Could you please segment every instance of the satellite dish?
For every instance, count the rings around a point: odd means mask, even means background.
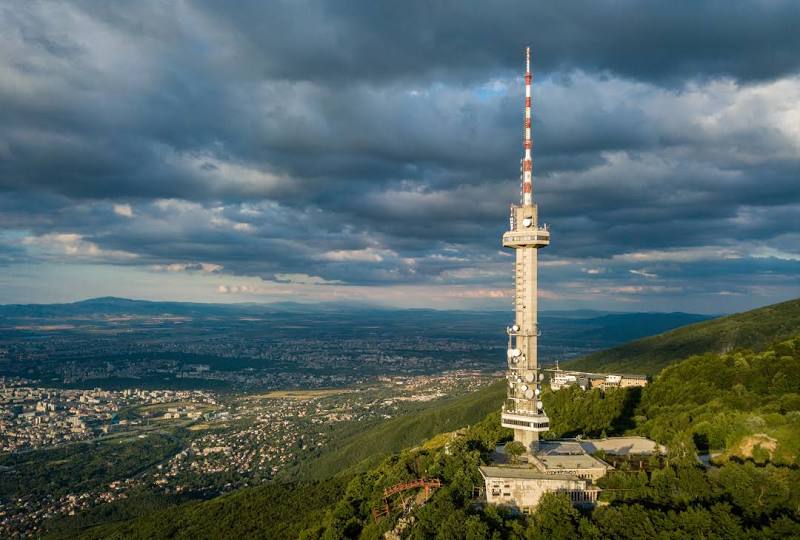
[[[520,328],[518,327],[520,326],[516,325],[517,324],[513,325],[511,329],[512,329],[513,332],[518,332]]]
[[[532,219],[530,218],[524,218],[523,221],[523,225],[526,227],[530,227],[532,224]]]
[[[544,380],[544,373],[540,373],[539,376],[539,380],[542,381]]]
[[[534,391],[535,395],[538,396],[541,394],[541,390],[538,388],[537,387]]]
[[[530,373],[527,373],[525,376],[525,380],[530,383],[532,383],[533,382],[535,378],[534,374]]]
[[[543,407],[543,402],[541,401],[537,401],[536,406],[537,404],[537,408],[541,410]]]
[[[521,389],[523,392],[527,392],[528,388],[528,386],[526,385],[522,385]]]
[[[525,392],[525,396],[527,399],[531,399],[533,396],[533,391],[529,389]]]

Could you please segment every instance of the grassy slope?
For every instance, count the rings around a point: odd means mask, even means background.
[[[281,538],[296,538],[302,530],[315,525],[323,518],[325,511],[341,497],[348,479],[337,477],[320,482],[283,484],[274,483],[260,487],[243,489],[205,502],[189,503],[147,514],[142,517],[121,523],[111,523],[91,528],[81,532],[66,528],[46,538],[80,538],[88,540],[169,538],[174,539],[221,538],[246,538],[270,540]]]
[[[762,350],[774,342],[788,337],[800,331],[800,299],[790,301],[683,327],[655,336],[638,340],[606,350],[595,353],[569,363],[568,368],[591,370],[655,374],[668,365],[692,355],[711,352],[718,353],[737,348],[749,348],[755,350]]]
[[[430,407],[413,414],[400,416],[388,421],[379,421],[370,426],[360,426],[359,431],[335,441],[317,458],[300,464],[297,469],[290,471],[292,477],[304,479],[317,479],[365,470],[381,461],[385,456],[403,449],[415,446],[440,433],[455,430],[482,420],[488,413],[498,409],[505,395],[505,381],[499,381],[489,386],[465,396],[441,401]]]

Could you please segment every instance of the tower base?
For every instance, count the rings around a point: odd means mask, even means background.
[[[532,455],[538,451],[539,436],[538,432],[531,431],[520,429],[514,429],[514,440],[523,444],[526,450],[526,455]]]
[[[568,495],[574,505],[594,505],[600,492],[594,483],[612,467],[606,463],[588,454],[579,441],[571,440],[538,441],[538,433],[524,430],[515,430],[515,440],[524,444],[529,452],[518,461],[508,458],[503,447],[498,447],[491,465],[479,467],[485,483],[486,502],[512,508],[523,513],[531,512],[537,505],[542,495],[549,492],[560,492]]]

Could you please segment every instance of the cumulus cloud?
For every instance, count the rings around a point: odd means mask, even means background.
[[[233,294],[248,293],[257,294],[264,291],[263,289],[246,285],[230,285],[220,284],[216,290],[221,294]]]
[[[342,262],[347,261],[370,262],[382,262],[385,256],[396,256],[396,253],[386,250],[377,249],[368,247],[369,248],[345,250],[334,250],[323,253],[320,257],[324,260]]]
[[[133,217],[133,212],[132,207],[128,204],[114,204],[113,207],[114,213],[121,216],[131,218],[129,217]]]
[[[191,272],[193,271],[207,273],[219,273],[224,268],[220,265],[211,263],[170,263],[172,264],[160,265],[155,265],[151,266],[152,270],[158,272]]]
[[[336,280],[327,280],[320,277],[301,273],[297,273],[285,274],[279,273],[274,275],[277,282],[313,285],[320,285],[341,284],[345,282]]]
[[[36,236],[27,236],[22,239],[22,244],[33,247],[36,251],[46,256],[62,254],[71,259],[93,259],[97,260],[110,259],[119,259],[128,260],[138,257],[135,253],[119,250],[112,250],[102,249],[95,243],[85,239],[82,235],[73,233],[53,233]]]

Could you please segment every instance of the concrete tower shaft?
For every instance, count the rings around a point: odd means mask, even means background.
[[[503,235],[503,246],[516,250],[515,272],[514,324],[508,328],[508,397],[502,411],[502,425],[514,429],[515,440],[523,443],[529,453],[535,451],[539,433],[549,430],[549,420],[544,411],[540,400],[541,380],[537,357],[538,335],[537,299],[538,285],[538,249],[549,245],[550,235],[547,227],[539,225],[537,207],[533,200],[532,168],[530,48],[526,49],[524,154],[521,173],[522,197],[521,205],[511,206],[510,230]]]

